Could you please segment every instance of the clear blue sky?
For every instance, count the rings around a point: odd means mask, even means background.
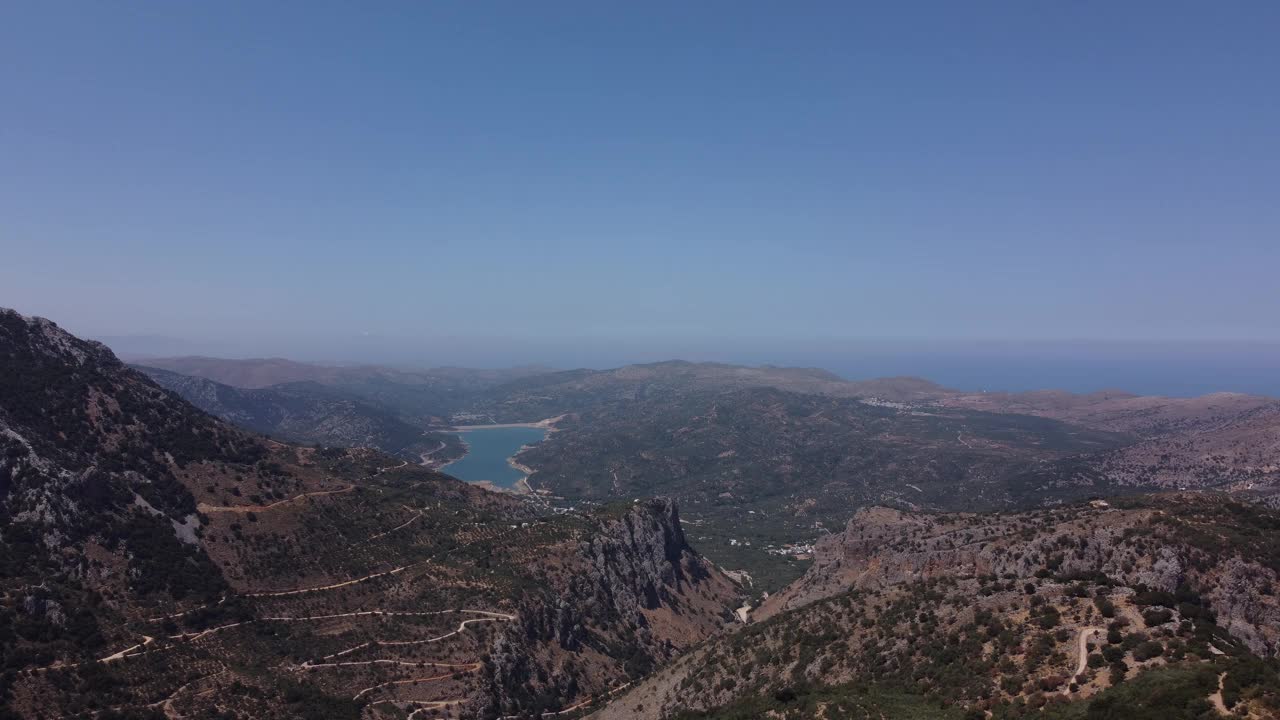
[[[452,342],[523,360],[521,348],[580,343],[645,349],[645,355],[712,353],[719,347],[897,338],[917,340],[1280,340],[1280,4],[1273,2],[1010,2],[855,3],[524,3],[6,3],[0,7],[0,304],[51,317],[77,332],[96,335],[161,335],[240,351],[341,356],[363,337],[443,352]]]

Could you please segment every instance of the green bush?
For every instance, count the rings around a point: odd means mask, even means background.
[[[1139,661],[1145,661],[1162,655],[1164,651],[1163,645],[1156,641],[1148,640],[1135,647],[1133,651],[1135,659]]]

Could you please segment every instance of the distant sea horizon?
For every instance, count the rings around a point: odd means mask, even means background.
[[[851,381],[891,376],[917,376],[961,391],[1016,392],[1039,390],[1061,390],[1078,393],[1119,390],[1136,394],[1187,397],[1216,392],[1234,392],[1280,397],[1280,343],[1229,341],[935,341],[915,340],[853,341],[749,340],[619,341],[544,339],[513,347],[508,341],[464,339],[423,347],[407,340],[312,344],[158,342],[153,338],[112,337],[103,339],[123,356],[144,363],[147,356],[200,355],[234,358],[278,357],[335,364],[368,363],[414,368],[451,366],[495,369],[525,366],[607,369],[630,364],[669,360],[710,361],[757,366],[766,365],[821,368]]]
[[[850,356],[814,356],[810,364],[851,380],[891,376],[917,376],[957,390],[977,392],[1020,392],[1042,390],[1061,390],[1076,393],[1118,390],[1140,395],[1190,397],[1219,392],[1230,392],[1280,397],[1280,352],[1237,353],[1199,348],[1189,352],[1171,348],[1166,351],[1154,348],[1146,352],[1030,352],[1020,353],[934,352],[911,352]]]

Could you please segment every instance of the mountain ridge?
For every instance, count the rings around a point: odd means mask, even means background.
[[[290,382],[255,389],[239,388],[203,378],[135,364],[131,366],[203,410],[242,427],[293,442],[345,447],[372,447],[396,456],[418,461],[444,464],[461,456],[465,450],[456,435],[430,432],[392,412],[343,394],[311,380]]]

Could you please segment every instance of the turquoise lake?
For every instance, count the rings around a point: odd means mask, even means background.
[[[445,472],[460,479],[471,482],[488,481],[501,488],[511,488],[524,476],[522,472],[510,466],[507,460],[519,451],[522,446],[539,442],[545,438],[547,432],[544,428],[522,427],[502,427],[467,430],[458,433],[468,446],[468,452],[464,457],[441,468]]]

